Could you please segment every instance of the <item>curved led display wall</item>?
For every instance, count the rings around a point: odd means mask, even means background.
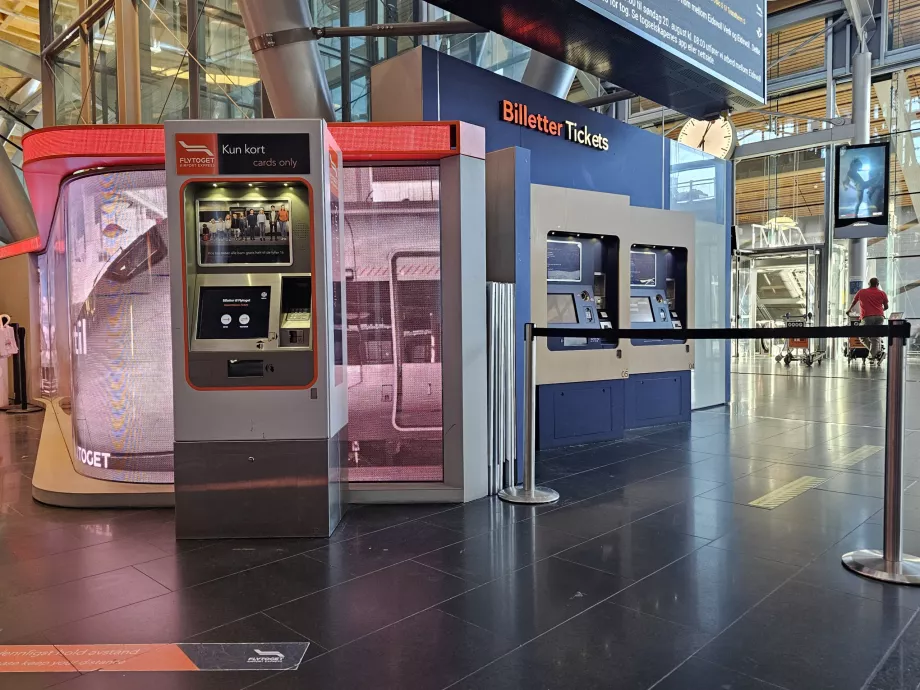
[[[77,472],[94,478],[134,483],[171,483],[173,479],[173,421],[169,297],[168,236],[164,171],[132,170],[80,176],[63,188],[48,250],[41,263],[43,294],[43,390],[52,396],[55,414],[69,416],[73,431],[73,462]]]

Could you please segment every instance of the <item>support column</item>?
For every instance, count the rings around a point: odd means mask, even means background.
[[[858,53],[853,56],[853,75],[852,92],[853,122],[855,129],[853,140],[854,145],[869,143],[870,133],[871,54],[864,44]],[[849,240],[849,299],[851,302],[855,295],[866,283],[867,238]]]
[[[238,0],[239,7],[253,50],[263,84],[269,95],[273,112],[277,118],[322,118],[329,122],[336,122],[335,112],[325,72],[322,66],[318,43],[310,30],[314,25],[307,0]],[[272,33],[273,45],[269,46],[261,38]]]
[[[522,79],[522,83],[563,99],[567,98],[577,71],[574,66],[568,65],[536,51],[532,51]]]
[[[116,28],[116,60],[118,95],[118,124],[140,124],[142,116],[140,82],[140,55],[138,17],[137,8],[132,0],[116,0],[114,5]]]

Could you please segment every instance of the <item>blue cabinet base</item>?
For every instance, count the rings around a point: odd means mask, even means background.
[[[537,448],[541,450],[582,444],[617,440],[624,437],[624,430],[690,421],[690,371],[637,375],[625,380],[619,380],[543,385],[537,388]]]

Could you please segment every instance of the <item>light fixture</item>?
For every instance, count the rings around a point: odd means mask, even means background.
[[[216,187],[218,186],[217,183],[213,183],[213,187],[217,188]]]
[[[253,184],[251,183],[250,182],[248,186],[250,187],[253,187]]]

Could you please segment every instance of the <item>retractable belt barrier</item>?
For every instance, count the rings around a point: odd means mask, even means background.
[[[553,503],[559,499],[559,494],[552,488],[536,486],[535,478],[536,410],[536,339],[542,337],[563,337],[596,338],[609,342],[631,339],[668,341],[715,340],[736,340],[750,338],[809,338],[813,339],[856,338],[887,338],[889,343],[886,406],[884,529],[883,548],[879,550],[861,550],[845,554],[842,558],[845,566],[860,575],[885,582],[920,585],[920,558],[903,553],[903,488],[904,394],[906,386],[906,343],[912,333],[909,321],[892,319],[887,325],[869,326],[751,328],[739,329],[599,329],[537,328],[531,323],[525,324],[524,476],[523,484],[504,489],[498,495],[505,501],[530,505]]]

